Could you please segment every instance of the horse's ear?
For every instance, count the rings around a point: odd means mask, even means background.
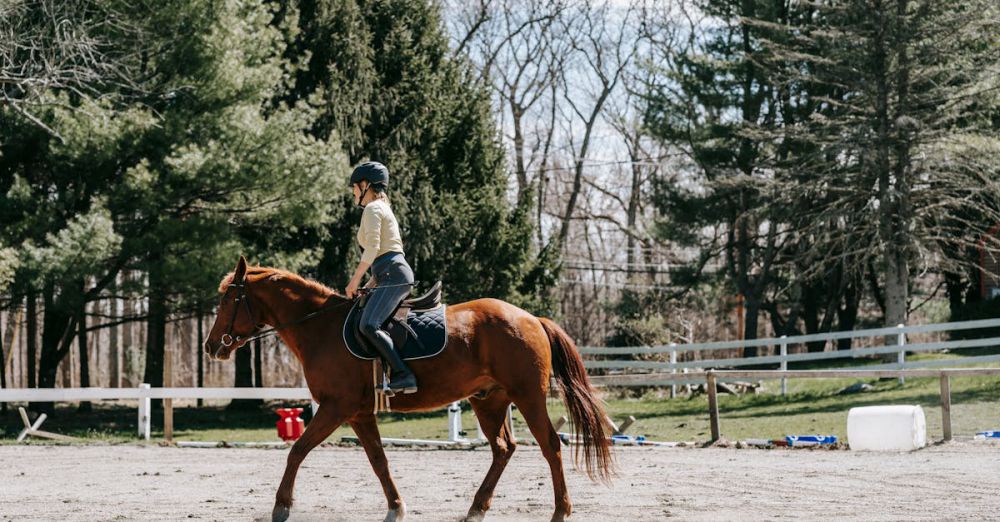
[[[236,267],[234,271],[234,282],[242,279],[246,272],[247,266],[247,262],[244,256],[241,255]]]

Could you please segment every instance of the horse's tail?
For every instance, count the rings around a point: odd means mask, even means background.
[[[582,441],[582,449],[584,456],[586,473],[590,478],[608,482],[614,473],[609,436],[607,432],[607,418],[600,401],[591,386],[581,358],[574,342],[564,330],[549,318],[538,318],[549,337],[551,348],[552,367],[562,389],[566,405],[572,419],[574,430]],[[575,445],[574,462],[578,463],[581,445]]]

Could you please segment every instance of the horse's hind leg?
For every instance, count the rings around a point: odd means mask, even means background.
[[[474,501],[465,520],[469,522],[477,522],[482,520],[490,506],[496,485],[516,447],[511,428],[507,420],[507,414],[508,408],[511,403],[505,392],[497,390],[484,399],[469,398],[469,400],[477,416],[482,432],[491,446],[493,457],[491,466],[475,496]]]
[[[346,416],[333,408],[321,406],[316,415],[306,428],[303,434],[293,445],[288,455],[286,467],[282,480],[277,492],[275,505],[272,512],[272,522],[283,522],[288,519],[292,502],[292,496],[296,475],[300,465],[308,453],[317,445],[323,441],[344,421]]]
[[[561,521],[571,514],[572,509],[565,482],[561,454],[561,441],[548,416],[544,389],[538,388],[532,393],[525,394],[514,398],[514,404],[517,406],[549,465],[552,475],[555,500],[555,511],[552,517],[551,521]]]
[[[385,495],[388,503],[388,512],[383,522],[401,522],[405,518],[406,512],[405,505],[391,477],[386,456],[381,441],[376,419],[373,414],[366,414],[350,422],[350,423],[365,450],[371,465],[381,483]]]

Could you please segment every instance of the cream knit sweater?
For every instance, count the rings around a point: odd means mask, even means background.
[[[379,256],[388,252],[398,252],[403,253],[403,247],[398,224],[389,204],[381,199],[377,199],[365,205],[357,235],[357,239],[363,250],[361,261],[371,264]]]

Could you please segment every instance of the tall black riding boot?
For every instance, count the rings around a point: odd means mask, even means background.
[[[382,358],[387,362],[391,369],[390,376],[389,389],[394,392],[407,394],[416,392],[418,388],[415,376],[394,348],[392,341],[389,335],[383,331],[379,330],[374,333],[379,342],[372,343]]]

